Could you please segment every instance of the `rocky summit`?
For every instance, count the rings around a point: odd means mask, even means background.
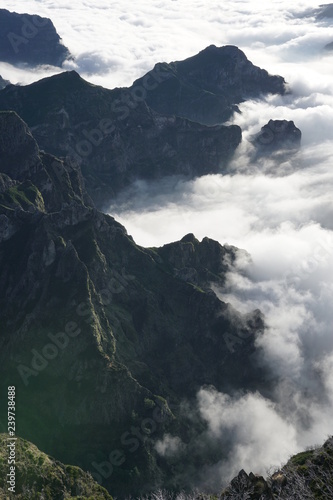
[[[300,129],[296,127],[293,121],[281,120],[270,120],[267,124],[262,127],[260,132],[255,136],[253,141],[261,152],[276,150],[274,151],[295,150],[300,148],[302,134]]]
[[[236,105],[247,99],[257,97],[261,94],[283,94],[287,91],[283,77],[269,75],[267,71],[252,64],[241,50],[234,46],[217,47],[212,44],[198,54],[183,61],[159,64],[150,72],[133,84],[134,89],[142,86],[157,73],[163,74],[163,79],[156,88],[152,88],[147,94],[146,100],[150,107],[162,114],[182,116],[207,125],[211,125],[226,122],[238,108]]]
[[[0,109],[15,110],[31,128],[40,148],[61,157],[70,157],[80,164],[88,191],[99,207],[138,179],[159,179],[166,176],[179,175],[191,178],[211,173],[223,172],[241,140],[241,129],[237,126],[227,126],[222,123],[230,117],[237,104],[249,97],[257,97],[264,93],[285,93],[285,83],[282,77],[270,76],[266,71],[254,66],[238,48],[229,46],[220,48],[211,46],[193,57],[179,63],[159,64],[130,88],[110,90],[90,84],[73,71],[47,78],[27,86],[18,87],[10,86],[0,92]]]
[[[68,49],[62,43],[51,20],[37,15],[21,14],[4,9],[0,9],[0,61],[16,65],[20,65],[25,64],[30,66],[45,65],[62,66],[63,62],[70,57]]]

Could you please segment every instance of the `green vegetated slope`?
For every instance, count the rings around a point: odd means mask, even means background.
[[[9,471],[8,460],[8,451],[7,447],[8,441],[8,435],[4,434],[0,434],[0,498],[5,498],[25,500],[39,500],[42,498],[46,500],[112,500],[111,495],[102,487],[96,483],[90,475],[82,470],[78,467],[63,464],[42,452],[33,444],[23,439],[19,438],[15,441],[15,479],[16,485],[14,494],[8,491],[7,476]]]
[[[253,474],[247,474],[243,470],[220,495],[211,496],[197,493],[181,494],[183,499],[213,499],[219,497],[224,500],[238,500],[242,498],[248,498],[252,500],[294,499],[333,499],[333,439],[329,438],[322,447],[300,453],[292,457],[284,467],[273,474],[267,479]],[[8,471],[7,459],[8,455],[6,447],[8,435],[0,433],[0,492],[1,498],[35,499],[64,500],[68,499],[85,500],[93,500],[112,499],[111,495],[93,480],[92,476],[75,466],[65,465],[42,452],[34,444],[17,437],[16,446],[16,491],[15,496],[8,492],[5,478]],[[172,494],[162,490],[154,492],[153,498],[165,500],[173,498]]]

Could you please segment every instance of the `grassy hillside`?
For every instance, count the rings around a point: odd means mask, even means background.
[[[82,500],[112,500],[112,498],[105,489],[96,483],[90,474],[85,472],[78,467],[63,464],[42,452],[33,444],[19,437],[16,442],[16,488],[15,495],[10,494],[9,496],[6,483],[6,476],[8,472],[7,434],[0,434],[0,498],[12,498],[26,500],[26,499],[63,500],[71,499]]]

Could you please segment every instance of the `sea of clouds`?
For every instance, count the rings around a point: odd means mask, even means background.
[[[241,48],[254,63],[263,66],[270,72],[281,74],[289,80],[295,61],[301,63],[310,59],[314,66],[322,66],[322,47],[333,40],[331,25],[325,19],[316,24],[313,11],[318,5],[309,0],[293,2],[292,6],[287,0],[264,3],[252,0],[228,1],[211,0],[206,3],[200,0],[140,0],[130,3],[121,1],[95,0],[78,1],[54,0],[27,0],[23,3],[18,0],[6,0],[1,7],[21,13],[37,14],[51,18],[64,43],[77,61],[67,65],[68,69],[75,68],[92,82],[111,88],[130,85],[133,81],[152,68],[156,62],[178,60],[191,56],[211,44],[218,45],[233,44]],[[0,64],[0,73],[5,78],[25,82],[36,80],[41,75],[53,73],[60,70],[42,68],[37,72],[22,71]],[[331,57],[326,60],[328,72],[331,64]],[[317,56],[321,61],[316,63]]]
[[[197,397],[196,409],[207,423],[206,435],[198,440],[198,448],[209,439],[220,441],[222,450],[227,435],[229,456],[221,459],[197,477],[200,483],[218,487],[222,479],[229,479],[241,469],[262,473],[271,465],[281,465],[292,453],[324,441],[333,431],[333,168],[333,57],[323,47],[333,40],[332,19],[316,19],[315,14],[318,5],[312,1],[288,2],[225,1],[175,0],[124,2],[93,1],[37,0],[6,0],[6,9],[51,17],[66,46],[75,57],[75,62],[66,64],[93,82],[111,88],[130,84],[160,61],[180,60],[196,53],[209,45],[234,44],[241,48],[252,62],[286,78],[292,93],[285,96],[269,96],[262,100],[245,102],[231,122],[239,124],[243,130],[243,141],[225,175],[210,175],[191,181],[174,178],[151,184],[139,181],[109,209],[139,243],[146,246],[159,246],[192,232],[200,239],[207,236],[243,249],[228,276],[225,288],[215,293],[244,313],[259,307],[265,315],[268,331],[256,340],[262,363],[268,366],[276,387],[268,397],[258,393],[229,396],[219,393],[213,388],[202,388]],[[248,140],[270,119],[292,119],[302,132],[302,146],[299,152],[280,161],[273,156],[254,159],[253,147]],[[29,82],[57,71],[53,68],[40,68],[37,73],[0,64],[0,75],[12,81]],[[178,437],[168,435],[155,446],[160,455],[184,454],[186,446]]]

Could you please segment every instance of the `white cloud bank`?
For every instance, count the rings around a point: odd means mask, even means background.
[[[214,0],[204,3],[200,0],[162,0],[158,2],[150,0],[139,0],[135,2],[111,2],[107,0],[85,1],[74,0],[69,4],[67,0],[25,0],[24,5],[18,0],[7,0],[5,8],[17,12],[43,15],[52,19],[59,34],[77,60],[79,71],[93,82],[109,87],[130,85],[132,81],[153,67],[156,62],[178,60],[191,56],[212,43],[217,45],[234,44],[240,47],[256,64],[261,65],[273,73],[282,73],[281,66],[292,66],[296,57],[301,62],[318,56],[323,46],[332,41],[332,33],[327,23],[315,23],[313,18],[300,17],[306,8],[317,7],[309,0],[293,2],[292,6],[286,0],[264,3],[253,1],[222,2]],[[22,74],[18,80],[35,80],[33,73],[26,75]],[[5,77],[11,76],[7,69]],[[1,64],[0,71],[5,73]]]

